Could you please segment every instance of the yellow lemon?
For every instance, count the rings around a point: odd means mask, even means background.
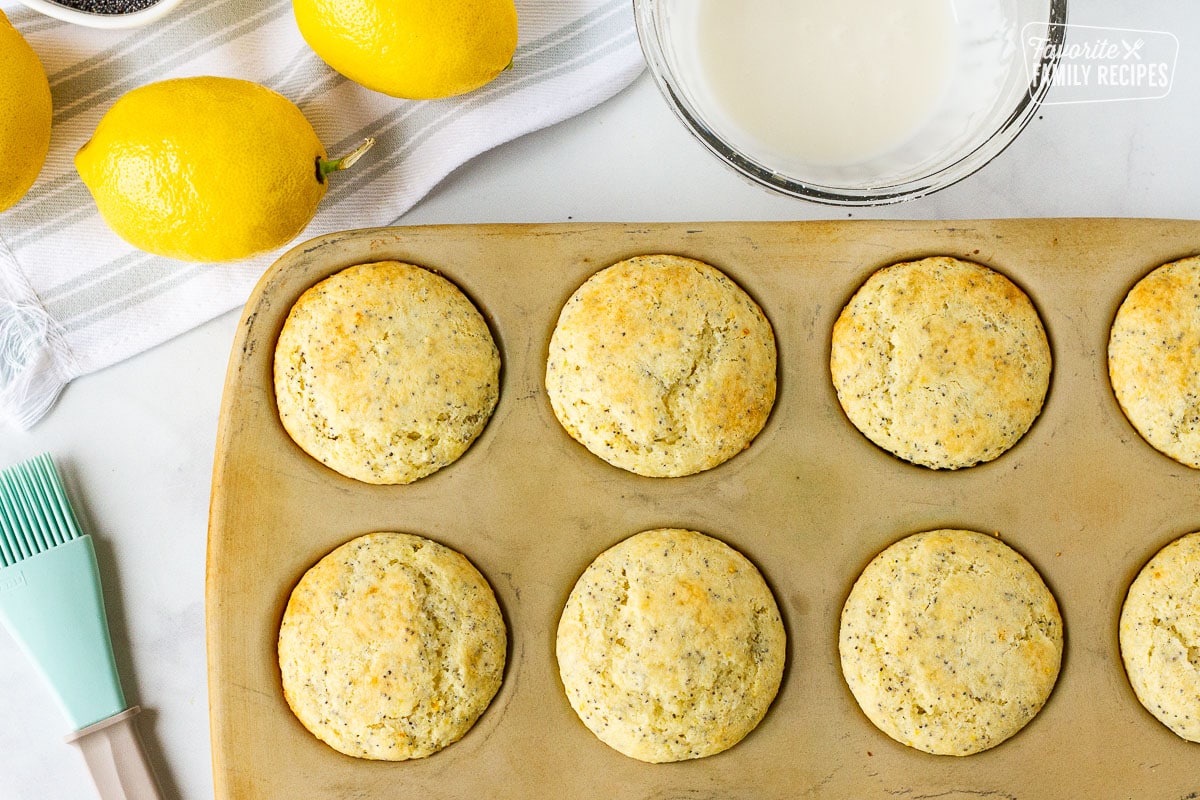
[[[303,113],[282,95],[249,81],[212,77],[177,78],[142,86],[121,97],[102,118],[91,140],[76,153],[75,165],[109,227],[128,242],[150,253],[191,261],[231,261],[279,247],[294,238],[309,223],[326,191],[328,172],[349,166],[371,144],[370,140],[346,158],[328,161],[324,148]]]
[[[411,99],[441,98],[469,92],[489,82],[510,65],[517,42],[517,14],[513,0],[293,0],[293,8],[300,32],[316,54],[337,71],[363,86],[392,96]]]
[[[52,108],[51,93],[46,75],[35,52],[0,10],[0,165],[0,212],[12,207],[33,185],[45,161],[50,139]]]

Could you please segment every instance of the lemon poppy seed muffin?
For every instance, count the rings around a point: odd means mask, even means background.
[[[698,758],[721,752],[738,743],[761,721],[778,690],[785,661],[786,636],[774,597],[755,566],[733,548],[701,533],[678,529],[655,529],[634,535],[601,554],[582,574],[568,598],[557,629],[556,649],[560,675],[570,704],[587,727],[604,743],[631,758],[656,763]]]
[[[1051,374],[1051,352],[1041,320],[1027,295],[1005,277],[984,266],[947,257],[936,257],[889,266],[874,273],[859,289],[842,311],[832,332],[831,373],[838,398],[849,420],[871,441],[906,461],[936,469],[959,469],[994,459],[1013,446],[1028,430],[1042,409]]]
[[[1108,355],[1110,380],[1116,397],[1127,418],[1150,445],[1184,465],[1200,470],[1200,257],[1192,257],[1159,267],[1136,284],[1121,305],[1111,328]]]
[[[776,349],[772,327],[757,304],[727,276],[708,264],[674,255],[647,255],[624,260],[595,274],[572,295],[562,310],[550,342],[545,381],[554,414],[569,434],[597,456],[616,466],[644,476],[669,477],[688,475],[717,466],[746,448],[764,426],[776,396]]]
[[[291,594],[279,631],[278,654],[285,698],[300,722],[314,735],[343,754],[366,759],[397,761],[425,757],[460,739],[486,709],[501,684],[506,654],[506,629],[491,587],[463,555],[445,546],[412,534],[380,532],[357,537],[332,551],[306,572]]]
[[[1160,550],[1142,569],[1129,588],[1120,617],[1119,632],[1120,649],[1127,674],[1139,702],[1174,733],[1189,741],[1200,742],[1200,532],[1194,532],[1173,541]]]
[[[1057,679],[1063,648],[1062,622],[1056,602],[1037,572],[1023,557],[994,537],[964,530],[939,530],[912,535],[886,548],[869,563],[852,588],[841,614],[839,649],[843,675],[859,706],[874,725],[900,743],[933,754],[964,756],[994,747],[1018,732],[1043,707]]]
[[[484,428],[498,401],[500,356],[484,318],[466,296],[448,280],[418,266],[390,261],[352,266],[316,284],[301,295],[288,314],[275,348],[274,385],[280,419],[286,431],[305,452],[343,475],[371,484],[406,484],[432,473],[458,459]]]

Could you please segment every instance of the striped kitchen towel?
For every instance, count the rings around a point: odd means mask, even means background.
[[[201,265],[153,257],[127,245],[106,227],[73,167],[73,156],[114,101],[130,89],[162,78],[193,75],[224,75],[252,80],[281,92],[303,110],[330,153],[346,153],[367,136],[376,137],[376,145],[356,167],[333,182],[313,221],[297,241],[332,231],[394,223],[450,171],[489,148],[589,109],[628,85],[644,68],[629,0],[518,0],[519,41],[512,68],[475,93],[439,101],[402,101],[366,90],[339,76],[316,57],[299,36],[289,0],[189,0],[151,27],[128,31],[97,31],[42,17],[11,0],[0,0],[0,6],[37,52],[49,77],[54,103],[51,151],[38,181],[27,196],[0,217],[0,418],[26,429],[45,414],[67,382],[145,350],[241,304],[278,252],[234,264]]]

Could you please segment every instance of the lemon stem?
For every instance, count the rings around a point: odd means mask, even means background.
[[[340,157],[332,159],[317,158],[317,172],[318,182],[324,183],[326,176],[334,172],[351,168],[375,143],[375,138],[366,138],[359,146],[349,153]]]

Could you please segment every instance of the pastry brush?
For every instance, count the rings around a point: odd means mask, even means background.
[[[127,706],[115,664],[104,608],[96,556],[90,535],[82,533],[49,454],[44,454],[0,472],[0,619],[45,677],[74,730],[66,739],[80,748],[102,800],[160,800],[161,795],[133,721],[140,708]]]

